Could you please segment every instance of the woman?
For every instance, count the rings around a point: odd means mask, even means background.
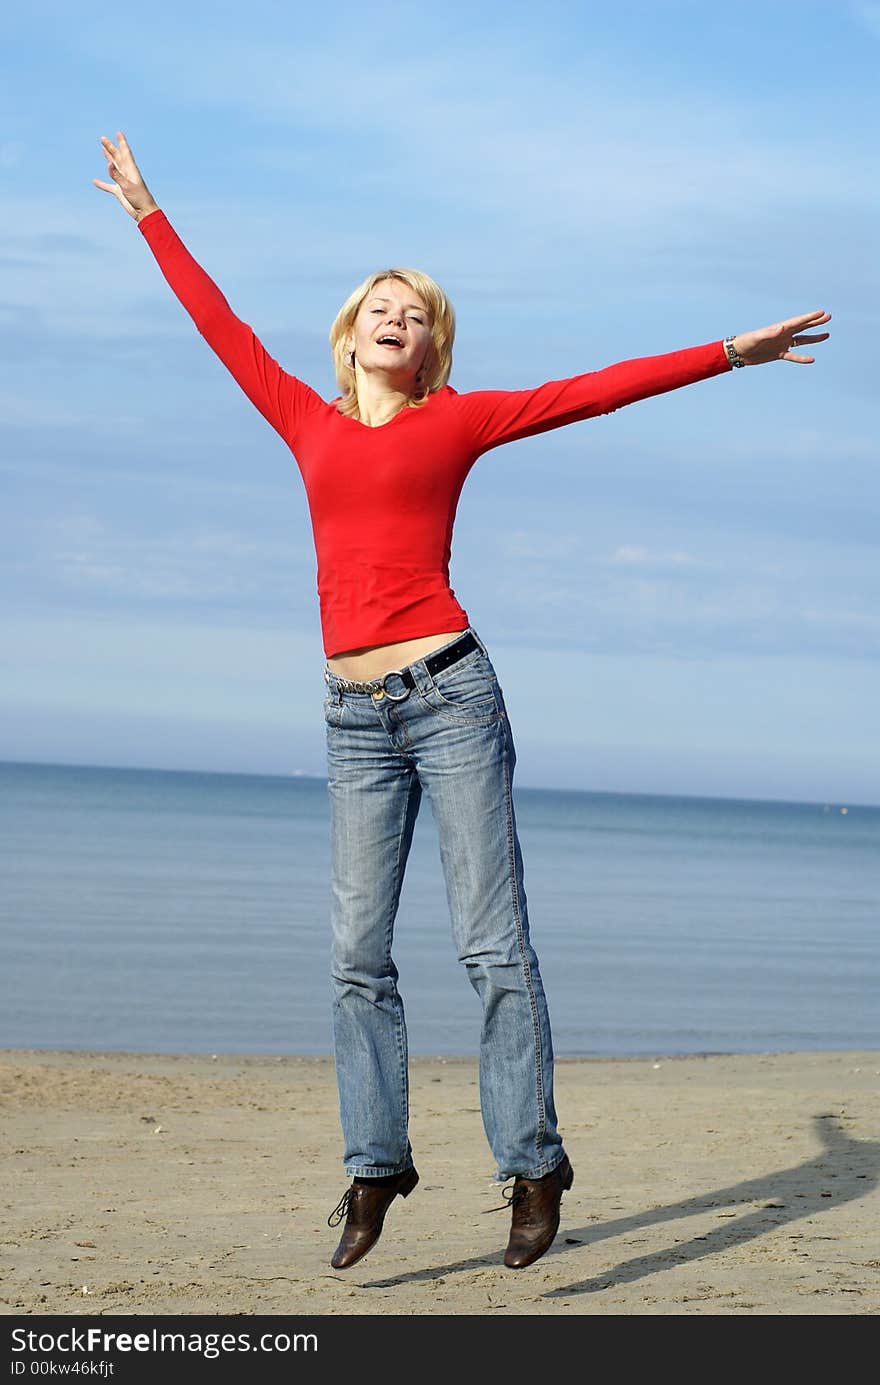
[[[507,1267],[524,1268],[546,1252],[558,1231],[561,1195],[574,1176],[559,1133],[553,1096],[553,1052],[546,1000],[529,927],[512,791],[515,750],[501,687],[485,645],[449,586],[449,559],[456,504],[470,466],[488,449],[744,366],[779,360],[813,362],[792,349],[830,334],[801,335],[803,328],[830,320],[819,310],[749,333],[520,391],[482,391],[460,394],[448,385],[454,330],[453,309],[435,281],[415,270],[382,270],[364,281],[341,308],[330,333],[341,396],[328,403],[275,362],[189,253],[146,188],[122,131],[116,144],[101,137],[112,183],[92,180],[134,216],[165,277],[202,334],[255,405],[290,446],[304,479],[314,533],[325,665],[328,784],[331,808],[334,1037],[345,1167],[352,1181],[329,1223],[346,1222],[331,1265],[352,1266],[377,1242],[391,1201],[408,1196],[418,1181],[408,1137],[407,1038],[391,944],[402,881],[423,790],[435,816],[456,946],[482,1004],[480,1087],[482,1116],[500,1182],[513,1178]]]

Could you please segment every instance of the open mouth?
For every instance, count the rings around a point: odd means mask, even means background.
[[[377,344],[399,349],[402,349],[403,343],[399,338],[391,334],[387,334],[378,339]]]

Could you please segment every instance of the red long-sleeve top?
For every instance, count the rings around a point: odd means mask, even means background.
[[[419,407],[405,407],[386,424],[374,428],[338,412],[339,397],[328,403],[307,384],[281,368],[189,252],[160,208],[137,222],[166,279],[202,335],[255,406],[287,443],[303,477],[310,513],[317,560],[317,581],[324,651],[328,658],[348,650],[466,628],[471,621],[448,582],[452,535],[459,494],[472,465],[481,454],[496,446],[612,411],[621,406],[731,370],[722,340],[664,354],[624,361],[605,368],[521,390],[485,390],[460,393],[447,384]]]

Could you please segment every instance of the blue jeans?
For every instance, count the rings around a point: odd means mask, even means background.
[[[404,1015],[391,948],[402,883],[423,790],[427,793],[437,827],[454,941],[470,981],[481,999],[480,1092],[483,1122],[500,1182],[517,1174],[536,1179],[553,1170],[564,1155],[553,1101],[553,1055],[548,1013],[537,957],[530,943],[523,866],[511,793],[516,754],[501,688],[485,647],[470,627],[479,647],[433,676],[422,657],[407,665],[416,683],[410,691],[395,672],[386,679],[386,696],[343,688],[325,667],[328,788],[331,808],[333,1025],[345,1168],[350,1176],[377,1177],[402,1172],[413,1163],[408,1131],[408,1050]]]

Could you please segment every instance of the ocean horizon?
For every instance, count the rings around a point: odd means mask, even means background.
[[[329,812],[325,778],[298,773],[279,775],[6,761],[0,763],[0,928],[4,957],[0,1047],[170,1053],[330,1053]],[[877,923],[880,918],[880,806],[868,805],[520,787],[514,789],[532,936],[547,990],[556,1050],[560,1056],[649,1056],[879,1047]],[[480,1020],[479,1002],[454,954],[436,830],[424,798],[401,896],[394,946],[413,1054],[477,1054]]]
[[[775,804],[828,809],[847,813],[851,807],[880,812],[880,800],[874,804],[849,798],[840,801],[821,798],[800,799],[782,795],[769,796],[728,794],[714,795],[691,793],[665,793],[646,791],[595,789],[581,789],[562,786],[522,784],[516,783],[515,792],[544,792],[608,797],[667,801],[694,800],[710,803]],[[0,758],[0,770],[21,768],[103,771],[111,772],[214,777],[253,780],[293,780],[310,779],[325,785],[326,776],[295,768],[279,773],[252,771],[130,764],[98,764],[80,761],[46,761],[7,759]]]

